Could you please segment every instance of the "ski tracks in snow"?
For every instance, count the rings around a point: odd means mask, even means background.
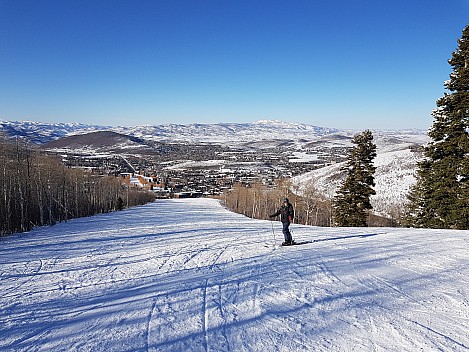
[[[37,274],[41,271],[44,266],[44,261],[41,259],[34,259],[28,262],[18,263],[8,263],[2,264],[2,272],[0,276],[2,280],[10,279],[9,281],[14,283],[1,294],[6,298],[12,298],[25,293],[20,289],[33,280]],[[23,269],[18,270],[17,266],[23,266]]]
[[[468,242],[459,232],[445,232],[445,240],[441,242],[438,231],[388,229],[389,235],[373,229],[324,229],[294,225],[295,239],[305,245],[272,248],[272,223],[265,221],[257,221],[226,211],[214,199],[164,200],[145,206],[36,230],[19,238],[6,238],[0,253],[1,307],[0,326],[5,334],[0,346],[2,350],[66,351],[70,349],[89,351],[263,351],[385,351],[442,350],[467,351],[469,322]]]
[[[173,287],[168,291],[161,291],[154,300],[148,317],[147,332],[147,350],[164,349],[187,349],[189,345],[193,345],[193,340],[198,341],[205,351],[210,350],[213,341],[217,339],[216,346],[224,346],[224,350],[229,350],[229,342],[222,330],[222,342],[217,334],[213,334],[214,324],[216,329],[224,323],[223,301],[221,295],[224,277],[223,267],[233,259],[226,251],[235,245],[240,240],[240,236],[229,239],[208,238],[210,242],[199,242],[195,247],[193,243],[183,243],[179,249],[173,250],[173,254],[165,259],[157,269],[163,275],[177,273],[181,277],[180,284],[177,288]],[[200,297],[199,303],[193,302],[189,310],[193,311],[195,305],[200,304],[200,322],[195,322],[196,316],[191,315],[190,323],[184,323],[184,328],[179,327],[180,322],[173,316],[179,311],[188,310],[187,304],[195,297]],[[189,338],[181,338],[180,335],[188,331],[190,329]],[[169,338],[170,344],[165,343],[164,337]],[[220,231],[214,231],[214,236]],[[199,295],[194,293],[198,291]]]
[[[335,244],[336,252],[341,252],[341,263],[334,259],[327,259],[319,253],[321,261],[319,265],[335,280],[338,291],[334,295],[344,301],[344,312],[350,312],[340,319],[350,328],[345,329],[347,335],[338,333],[338,339],[350,340],[351,335],[358,349],[375,350],[388,350],[399,341],[399,350],[441,350],[464,351],[469,350],[467,343],[450,336],[464,336],[469,320],[466,302],[467,298],[461,297],[451,302],[449,306],[443,304],[444,309],[439,305],[429,304],[425,298],[439,296],[447,289],[447,282],[442,286],[436,279],[430,290],[423,288],[428,280],[413,268],[401,268],[392,257],[406,258],[406,253],[396,253],[396,249],[383,253],[375,253],[368,251],[360,256],[357,242]],[[448,267],[428,264],[424,262],[424,266],[443,271],[442,278],[449,271]],[[450,315],[438,313],[439,310],[455,309]],[[382,338],[378,339],[369,339],[369,331]],[[461,310],[467,312],[459,317],[457,305],[462,305]],[[459,275],[459,271],[455,270],[451,273]],[[449,260],[449,262],[458,263],[459,261]]]
[[[213,311],[218,311],[218,316],[221,318],[223,327],[226,322],[223,310],[224,309],[221,294],[222,288],[222,284],[211,284],[212,279],[209,276],[204,283],[202,291],[202,323],[204,339],[204,347],[207,352],[210,350],[209,332],[210,326],[210,322],[209,320],[214,313]],[[213,272],[220,269],[217,263],[223,255],[232,244],[226,244],[215,257],[209,267],[209,271]],[[222,327],[221,336],[223,341],[217,342],[216,346],[223,346],[223,350],[230,351],[230,346],[226,334],[226,330]],[[217,279],[223,281],[224,277],[223,270],[221,269],[222,272]],[[234,242],[238,243],[240,239],[239,235]]]

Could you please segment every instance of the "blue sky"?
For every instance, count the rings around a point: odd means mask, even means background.
[[[99,1],[93,0],[0,0],[0,119],[54,122],[75,122],[116,125],[183,123],[251,122],[261,119],[273,119],[340,128],[429,128],[432,123],[431,113],[436,101],[444,92],[444,83],[452,69],[447,62],[465,25],[469,23],[469,0],[345,0],[341,1],[293,0],[250,1],[234,0]]]

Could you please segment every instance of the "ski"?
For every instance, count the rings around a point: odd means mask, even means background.
[[[316,240],[312,240],[308,241],[303,241],[299,242],[293,241],[291,243],[287,243],[283,242],[281,245],[286,247],[291,246],[307,244],[314,243],[315,241]]]

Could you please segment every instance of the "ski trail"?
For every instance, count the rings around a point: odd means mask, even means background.
[[[464,344],[457,341],[448,336],[433,329],[418,322],[414,321],[411,321],[415,324],[421,327],[434,334],[438,337],[442,338],[447,341],[452,345],[462,348],[463,348],[469,351],[469,346],[464,345]],[[443,346],[440,348],[444,349],[448,346]],[[437,340],[432,340],[435,341]]]
[[[334,269],[327,269],[342,284],[346,290],[353,290],[357,283],[360,287],[359,291],[370,294],[369,300],[374,304],[362,308],[362,314],[351,320],[343,320],[353,329],[359,327],[363,330],[373,330],[376,319],[369,318],[379,314],[383,316],[379,321],[381,326],[387,325],[392,328],[387,334],[390,341],[399,338],[403,346],[410,349],[421,349],[430,345],[439,350],[453,349],[458,350],[462,348],[469,350],[467,346],[435,328],[444,326],[449,333],[452,329],[448,325],[453,326],[456,331],[460,330],[459,323],[450,316],[434,316],[429,313],[427,304],[405,291],[406,286],[402,287],[394,282],[399,282],[399,278],[402,273],[394,271],[390,263],[383,261],[381,272],[386,278],[373,274],[373,267],[359,268],[354,255],[345,260],[349,269],[345,276],[343,263],[334,265]],[[344,252],[354,253],[348,246],[342,245],[336,247]],[[407,308],[402,311],[395,309],[395,301]],[[355,303],[351,301],[347,304],[347,309],[351,309]],[[368,344],[376,347],[376,342],[368,339]],[[414,309],[416,305],[424,310],[420,312]],[[356,343],[364,343],[363,336]],[[395,316],[393,321],[384,317]],[[432,333],[435,337],[430,337],[425,331]],[[327,268],[326,261],[322,257],[322,262]],[[431,327],[419,320],[427,321]],[[416,325],[420,329],[415,329]]]
[[[270,223],[246,218],[223,209],[217,201],[208,199],[164,200],[127,211],[37,229],[23,238],[5,238],[0,251],[0,325],[1,329],[0,350],[11,351],[173,351],[387,351],[468,351],[469,310],[467,232],[402,229],[389,229],[388,234],[373,236],[359,233],[359,229],[295,227],[295,239],[301,243],[320,236],[320,241],[302,246],[272,248]]]
[[[218,302],[218,307],[220,314],[221,319],[224,323],[221,328],[222,328],[221,332],[223,337],[226,342],[226,351],[231,351],[230,345],[227,334],[227,327],[226,329],[227,318],[224,311],[223,295],[222,290],[222,286],[220,283],[218,286],[218,294],[217,298]]]
[[[211,348],[209,339],[210,319],[210,312],[217,317],[221,317],[223,326],[226,322],[224,316],[221,295],[221,287],[219,283],[217,292],[211,293],[211,291],[216,288],[210,284],[211,280],[216,279],[220,282],[223,282],[225,275],[222,269],[219,268],[218,262],[225,252],[234,245],[226,243],[214,257],[211,263],[208,267],[210,273],[214,273],[218,268],[221,274],[217,274],[214,278],[208,277],[204,281],[202,293],[202,325],[204,340],[204,349],[208,352]],[[217,297],[217,294],[219,303],[216,308],[216,310],[210,307],[208,298]],[[224,340],[223,344],[229,347],[229,342],[226,335],[226,331],[222,330],[222,336]],[[234,244],[238,242],[241,236],[239,236],[234,240]],[[220,314],[215,314],[217,310]]]
[[[209,350],[208,327],[209,329],[208,322],[208,314],[207,293],[207,288],[209,279],[206,279],[204,285],[203,289],[202,312],[202,324],[204,340],[204,350],[208,352]]]
[[[151,326],[155,312],[156,304],[156,300],[154,300],[147,318],[146,335],[146,344],[145,349],[147,352],[150,351],[156,351],[156,348],[152,347],[151,336]]]
[[[27,278],[24,280],[19,284],[2,294],[3,297],[8,298],[16,298],[25,294],[20,290],[19,289],[26,285],[30,282],[34,280],[35,275],[39,274],[43,268],[44,267],[44,263],[42,259],[36,259],[39,263],[33,271],[27,274],[27,270],[20,274],[12,274],[11,276],[15,276],[17,281],[20,278]],[[34,260],[33,260],[25,264],[29,264],[34,262]],[[14,292],[18,292],[15,294],[9,295]]]

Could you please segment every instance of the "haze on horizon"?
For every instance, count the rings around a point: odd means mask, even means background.
[[[51,0],[37,1],[1,0],[0,8],[0,119],[51,122],[76,122],[105,125],[130,125],[177,123],[253,122],[264,119],[288,121],[328,127],[362,129],[428,128],[432,123],[431,111],[435,108],[435,101],[444,94],[444,82],[452,71],[447,61],[456,47],[469,14],[469,2],[462,0],[436,1],[338,1],[295,0],[291,1],[166,1],[90,1],[68,2]]]

